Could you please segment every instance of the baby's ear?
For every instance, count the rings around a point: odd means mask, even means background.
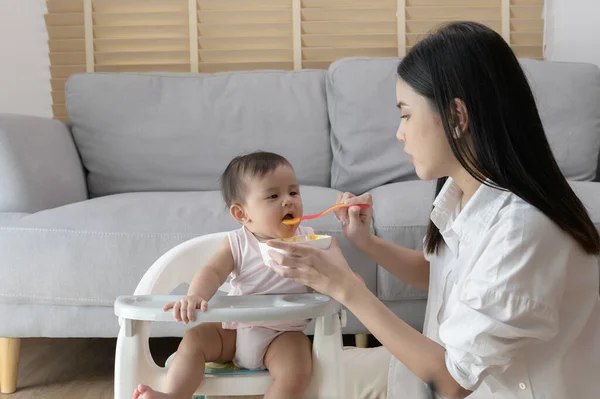
[[[245,210],[242,205],[238,204],[234,204],[230,206],[230,213],[234,219],[238,221],[239,223],[244,224],[250,221],[248,216]]]

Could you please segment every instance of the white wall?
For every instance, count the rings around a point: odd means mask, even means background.
[[[600,0],[546,0],[547,9],[546,24],[546,59],[557,61],[591,62],[600,66]]]
[[[47,38],[44,20],[46,6],[44,0],[0,0],[0,113],[17,113],[52,117],[50,79]]]
[[[44,22],[46,7],[44,0],[0,0],[0,113],[18,113],[43,116],[52,116],[47,38]],[[600,65],[600,0],[547,0],[546,59],[560,61],[568,61],[591,62]]]

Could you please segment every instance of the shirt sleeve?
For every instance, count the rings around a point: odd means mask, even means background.
[[[570,253],[576,243],[545,216],[538,216],[526,222],[522,218],[493,226],[483,238],[484,244],[471,270],[453,287],[446,304],[445,319],[440,321],[439,336],[446,349],[445,361],[449,372],[462,387],[474,391],[489,373],[504,371],[516,358],[518,350],[540,340],[549,342],[558,332],[558,315]]]

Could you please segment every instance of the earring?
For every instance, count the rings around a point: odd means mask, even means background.
[[[454,138],[456,139],[460,139],[462,136],[462,132],[459,126],[457,124],[454,128]]]

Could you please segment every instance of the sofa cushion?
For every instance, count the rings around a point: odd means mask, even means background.
[[[562,172],[569,180],[578,181],[591,181],[595,179],[598,165],[598,157],[600,150],[600,69],[594,64],[553,62],[523,59],[521,64],[530,82],[548,139],[556,159]]]
[[[374,212],[374,225],[376,234],[387,240],[412,249],[422,249],[425,236],[435,194],[435,182],[413,181],[392,184],[376,188],[372,191]],[[377,296],[383,300],[400,300],[426,298],[427,294],[423,291],[407,285],[383,268],[378,265],[377,278]],[[584,204],[597,230],[600,231],[600,183],[594,182],[577,182],[571,181],[570,185]]]
[[[20,217],[0,218],[0,252],[3,258],[0,264],[0,302],[17,303],[46,303],[53,304],[111,306],[118,295],[132,294],[144,273],[160,255],[181,242],[203,234],[239,228],[225,207],[218,191],[199,192],[132,193],[106,196]],[[337,236],[352,267],[361,274],[370,288],[375,292],[376,266],[343,239],[338,222],[330,215],[306,223],[317,231]],[[320,212],[335,202],[337,191],[327,188],[304,186],[302,190],[306,213]]]
[[[329,187],[331,156],[325,85],[325,71],[304,71],[291,72],[264,71],[211,74],[165,74],[101,73],[72,75],[66,86],[66,99],[69,117],[76,144],[88,172],[88,188],[92,196],[141,191],[201,191],[218,189],[218,178],[229,161],[236,155],[261,149],[283,154],[294,165],[301,184]]]
[[[349,58],[332,63],[327,75],[327,89],[329,113],[331,124],[331,143],[333,154],[331,178],[331,188],[359,194],[388,183],[418,179],[413,168],[395,136],[400,120],[400,114],[396,108],[395,87],[396,72],[399,58]],[[530,81],[547,136],[560,168],[569,180],[590,181],[595,179],[600,147],[600,71],[595,65],[587,64],[549,62],[523,59],[521,63]]]
[[[333,155],[331,174],[331,188],[360,194],[387,183],[417,179],[414,168],[409,162],[409,158],[403,151],[403,145],[396,139],[395,134],[400,122],[400,114],[396,106],[395,83],[398,58],[347,58],[333,63],[328,70],[326,83],[328,100],[329,116],[331,124],[331,144]]]

